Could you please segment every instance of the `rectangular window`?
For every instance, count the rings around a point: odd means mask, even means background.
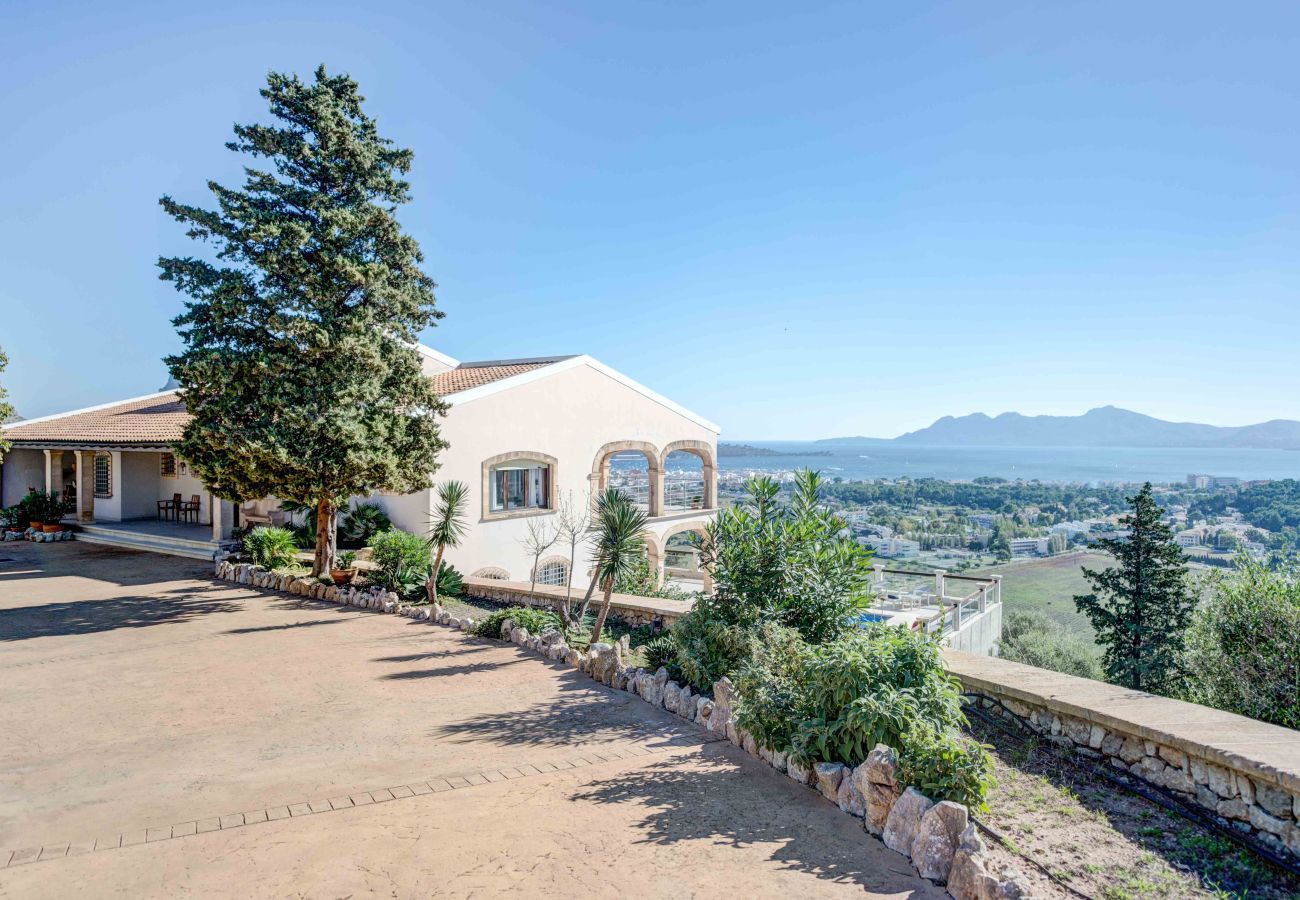
[[[517,466],[502,466],[490,470],[490,509],[495,512],[533,508],[544,509],[549,508],[549,466],[533,463],[523,463]]]
[[[170,453],[162,453],[160,456],[160,475],[164,478],[177,478],[177,462],[174,454]]]
[[[96,454],[94,462],[94,493],[96,497],[105,498],[112,498],[111,467],[111,456],[107,454]]]

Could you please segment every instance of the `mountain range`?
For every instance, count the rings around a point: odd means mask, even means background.
[[[1300,449],[1300,421],[1277,419],[1248,426],[1225,427],[1194,423],[1171,422],[1112,406],[1104,406],[1077,416],[1028,416],[1010,411],[993,417],[978,413],[958,417],[944,416],[930,426],[895,437],[893,443],[925,445],[1047,446]],[[872,440],[865,438],[828,438],[824,442],[846,442]]]

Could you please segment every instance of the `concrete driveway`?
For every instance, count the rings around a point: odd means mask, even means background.
[[[74,543],[0,545],[0,897],[270,896],[274,897],[576,895],[634,897],[837,896],[942,897],[944,892],[913,876],[908,865],[814,795],[696,727],[512,647],[397,617],[273,596],[212,581],[201,563]]]

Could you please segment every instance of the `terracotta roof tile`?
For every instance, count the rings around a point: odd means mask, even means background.
[[[153,396],[38,420],[18,422],[3,428],[5,438],[18,443],[48,444],[135,445],[165,446],[180,440],[188,415],[176,392],[172,391]],[[438,396],[448,396],[541,368],[555,361],[549,359],[464,364],[457,368],[432,376]]]

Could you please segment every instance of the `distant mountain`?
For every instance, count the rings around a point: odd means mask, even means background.
[[[904,434],[894,439],[896,443],[924,445],[1049,446],[1300,449],[1300,421],[1278,419],[1249,426],[1223,427],[1202,424],[1169,422],[1112,406],[1091,409],[1081,416],[1025,416],[1011,411],[994,417],[979,413],[958,417],[944,416],[926,428]],[[856,439],[828,439],[835,442],[848,442]]]
[[[757,447],[747,444],[738,444],[719,442],[717,448],[719,458],[780,457],[803,456],[831,456],[831,451],[813,451],[785,452],[768,448]]]

